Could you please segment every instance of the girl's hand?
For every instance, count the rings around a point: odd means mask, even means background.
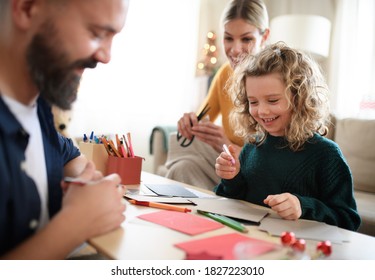
[[[295,196],[289,193],[281,193],[283,194],[272,195],[268,195],[266,199],[265,198],[264,203],[271,207],[271,209],[278,213],[278,215],[284,219],[291,220],[296,220],[300,218],[302,214],[302,212],[300,203],[299,199]]]
[[[222,152],[216,160],[215,166],[216,174],[220,177],[224,179],[231,179],[233,178],[239,173],[240,169],[240,165],[238,157],[238,153],[239,153],[234,145],[230,145],[228,146],[229,152],[232,154],[229,154],[224,151]],[[234,165],[233,163],[234,160]]]

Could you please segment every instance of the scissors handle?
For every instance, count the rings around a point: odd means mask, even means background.
[[[193,141],[195,136],[193,135],[191,139],[190,140],[186,138],[184,138],[182,142],[180,144],[181,147],[188,147]],[[178,143],[179,141],[182,137],[183,136],[179,133],[181,132],[177,132],[177,139]]]
[[[197,116],[198,121],[200,121],[207,113],[210,109],[210,108],[207,103],[202,110]],[[194,134],[191,139],[184,138],[184,139],[180,144],[181,147],[188,147],[193,141],[195,137]],[[181,132],[177,132],[177,141],[179,142],[182,137],[183,136],[179,133]]]

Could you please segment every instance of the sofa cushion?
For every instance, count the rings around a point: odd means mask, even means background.
[[[353,174],[354,186],[355,190],[358,190],[375,193],[375,120],[365,120],[348,118],[346,119],[337,120],[335,131],[334,140],[339,146],[347,160]]]
[[[359,229],[358,228],[358,232],[363,233],[369,235],[375,236],[375,194],[369,194],[371,193],[356,190],[355,193],[354,193],[357,205],[357,209],[360,216],[361,216],[362,222]]]

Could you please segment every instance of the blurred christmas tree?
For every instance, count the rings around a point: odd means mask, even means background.
[[[213,76],[215,73],[218,67],[218,50],[216,44],[217,35],[213,31],[209,31],[207,34],[207,41],[204,45],[202,52],[203,52],[203,58],[199,61],[197,65],[198,75],[204,75]]]

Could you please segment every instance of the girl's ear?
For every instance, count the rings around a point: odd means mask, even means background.
[[[40,0],[11,0],[11,11],[14,22],[18,28],[23,29],[28,29],[32,24],[33,18],[38,8],[39,3],[40,5]]]

